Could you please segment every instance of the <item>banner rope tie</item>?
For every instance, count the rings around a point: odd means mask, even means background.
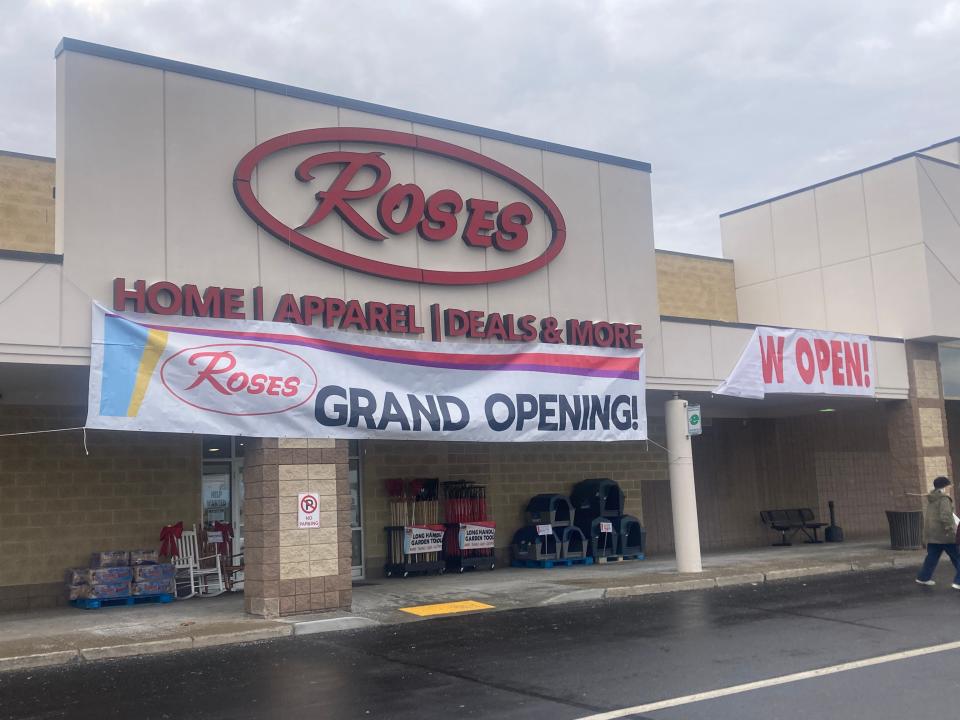
[[[24,436],[51,433],[64,432],[80,430],[83,432],[83,444],[85,453],[88,457],[90,455],[87,443],[87,430],[86,426],[77,426],[79,427],[60,428],[43,430],[27,431],[0,434],[0,438]]]

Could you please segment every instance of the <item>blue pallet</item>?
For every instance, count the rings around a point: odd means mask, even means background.
[[[514,567],[547,569],[559,566],[571,566],[576,564],[591,565],[595,562],[590,556],[583,558],[552,559],[548,560],[513,560],[510,564]]]
[[[163,593],[165,594],[131,596],[108,598],[80,598],[70,601],[70,604],[77,608],[86,609],[98,609],[104,607],[120,606],[151,603],[170,603],[175,599],[172,593]]]

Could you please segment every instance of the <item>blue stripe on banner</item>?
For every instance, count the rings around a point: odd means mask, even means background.
[[[104,332],[103,365],[101,383],[100,415],[105,416],[126,416],[136,381],[138,370],[147,339],[148,329],[118,317],[107,315],[104,319]]]

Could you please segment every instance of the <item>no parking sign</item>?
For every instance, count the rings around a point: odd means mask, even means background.
[[[319,509],[319,497],[317,492],[307,492],[298,494],[298,529],[320,528]]]

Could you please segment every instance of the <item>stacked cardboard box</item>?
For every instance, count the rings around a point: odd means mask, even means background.
[[[128,551],[107,551],[92,553],[89,568],[68,568],[65,577],[69,599],[108,599],[135,596],[157,595],[175,592],[174,580],[175,568],[171,563],[159,563],[156,550],[132,550]]]

